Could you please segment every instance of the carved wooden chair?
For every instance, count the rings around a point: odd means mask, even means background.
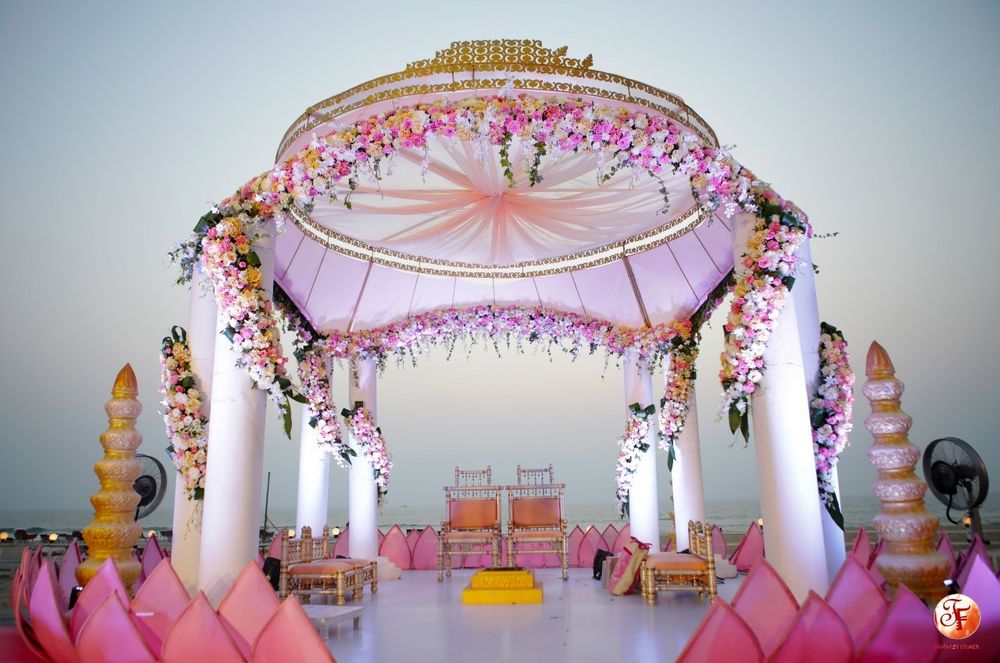
[[[649,605],[655,605],[657,591],[664,590],[697,591],[700,596],[707,596],[710,604],[717,594],[717,580],[711,533],[713,527],[707,523],[689,521],[690,554],[674,552],[650,553],[640,567],[641,593]]]
[[[330,543],[329,527],[324,527],[321,538],[313,539],[311,527],[302,527],[301,538],[290,538],[287,531],[281,533],[282,538],[279,586],[279,597],[283,599],[290,594],[297,594],[307,603],[313,593],[325,597],[336,596],[337,605],[344,605],[347,592],[351,592],[353,601],[361,601],[364,585],[369,583],[373,596],[377,591],[377,562],[373,560],[343,559],[330,559],[333,549]]]
[[[509,519],[507,542],[508,564],[515,565],[518,544],[527,543],[536,544],[531,548],[531,553],[554,553],[560,556],[563,580],[568,580],[567,526],[564,514],[564,484],[554,484],[554,474],[551,464],[547,468],[525,469],[517,465],[518,486],[507,486]]]
[[[489,545],[493,566],[500,566],[500,497],[501,487],[488,485],[457,485],[444,487],[447,519],[442,523],[438,539],[438,581],[442,581],[445,575],[451,577],[452,555],[473,553],[478,549]],[[456,479],[460,477],[456,467]],[[490,469],[484,471],[489,475]]]

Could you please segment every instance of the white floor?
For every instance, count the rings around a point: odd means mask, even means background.
[[[570,569],[569,581],[561,581],[558,569],[536,569],[536,579],[543,583],[544,599],[542,605],[468,606],[461,604],[461,590],[467,585],[474,570],[457,570],[451,579],[438,584],[435,571],[404,571],[402,580],[381,582],[374,600],[366,590],[362,603],[364,609],[360,630],[354,630],[350,622],[330,627],[328,645],[339,663],[396,661],[441,662],[468,660],[484,663],[498,661],[593,662],[674,661],[709,606],[694,593],[660,592],[656,606],[649,607],[638,594],[615,598],[604,590],[600,582],[592,579],[590,569]],[[742,578],[720,581],[719,595],[730,601]]]

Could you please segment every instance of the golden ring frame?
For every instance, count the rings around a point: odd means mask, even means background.
[[[566,57],[567,47],[547,49],[537,40],[503,39],[452,42],[449,48],[436,52],[434,58],[410,63],[403,71],[376,78],[314,104],[296,119],[284,134],[276,156],[278,160],[300,136],[351,111],[381,102],[417,95],[501,89],[511,74],[534,74],[539,78],[516,78],[516,89],[574,95],[583,95],[638,105],[655,111],[691,129],[708,145],[718,146],[717,137],[708,123],[678,97],[661,89],[618,75],[592,69],[592,56],[581,59]],[[404,271],[448,277],[510,279],[544,276],[606,264],[661,245],[700,225],[709,218],[710,213],[696,204],[672,221],[617,242],[571,254],[501,266],[435,259],[400,252],[367,243],[327,229],[297,207],[291,214],[292,222],[305,234],[325,247],[347,256]],[[448,79],[435,83],[417,83],[419,79],[443,75]],[[582,83],[546,79],[541,76],[571,77]],[[503,73],[502,78],[481,75]]]

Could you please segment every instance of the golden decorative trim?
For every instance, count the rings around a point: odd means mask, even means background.
[[[711,126],[682,100],[669,92],[626,77],[591,69],[593,59],[589,55],[582,60],[565,57],[566,47],[553,50],[542,47],[539,40],[477,40],[453,42],[450,48],[438,51],[433,59],[411,62],[403,71],[373,79],[312,105],[293,122],[283,136],[276,155],[276,162],[293,142],[304,134],[345,113],[380,102],[409,96],[503,88],[508,82],[508,78],[480,78],[483,73],[554,75],[574,77],[591,84],[547,80],[540,78],[520,78],[515,81],[514,89],[573,95],[583,95],[639,105],[658,112],[691,129],[707,144],[718,147],[718,140]],[[410,81],[434,75],[450,75],[450,80],[436,83],[416,83]],[[625,93],[609,88],[613,86],[625,87]]]
[[[546,276],[608,264],[628,256],[658,247],[698,227],[712,215],[710,211],[696,204],[676,218],[664,224],[625,239],[583,251],[549,258],[520,262],[502,266],[429,258],[376,246],[326,228],[297,207],[293,208],[290,216],[292,223],[311,239],[328,249],[344,255],[394,269],[421,274],[468,278],[516,279],[539,276]]]

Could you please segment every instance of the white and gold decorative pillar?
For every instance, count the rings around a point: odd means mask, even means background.
[[[219,313],[218,317],[212,390],[200,563],[198,586],[216,607],[246,563],[257,558],[262,507],[263,451],[267,398],[266,392],[257,388],[246,370],[236,365],[237,352],[222,332],[228,324]],[[262,286],[270,296],[273,286],[275,233],[274,221],[268,221],[261,230],[254,249],[261,262]]]
[[[675,459],[672,470],[672,475],[674,506],[676,550],[684,550],[690,547],[688,525],[689,520],[705,522],[705,508],[704,491],[696,401],[696,396],[693,386],[689,402],[689,408],[683,429],[675,442]]]
[[[351,558],[373,560],[378,556],[378,491],[371,463],[362,456],[354,440],[350,438],[350,444],[359,455],[353,457],[349,472],[349,554]],[[349,399],[348,408],[353,409],[356,402],[361,402],[377,422],[377,367],[375,359],[354,357],[351,363],[351,374],[349,384]],[[345,434],[350,435],[349,425]]]
[[[761,508],[764,521],[765,555],[800,603],[806,599],[810,590],[824,596],[829,586],[821,512],[816,474],[802,350],[797,324],[795,297],[787,297],[768,342],[764,357],[764,377],[751,398],[751,412],[753,439],[757,457]],[[738,277],[743,270],[742,259],[747,240],[753,229],[754,217],[744,213],[734,217],[734,254]]]
[[[650,544],[656,552],[660,549],[658,491],[657,480],[657,465],[656,452],[657,448],[655,416],[652,416],[647,436],[648,450],[640,454],[629,495],[629,519],[631,535],[641,541]],[[652,377],[647,365],[633,350],[627,350],[623,356],[625,399],[626,412],[631,404],[638,403],[641,409],[653,404]]]
[[[191,369],[197,379],[197,386],[201,394],[202,414],[211,421],[210,414],[217,315],[218,311],[211,285],[200,263],[195,263],[191,285],[187,338],[191,355]],[[189,593],[193,595],[198,585],[202,523],[199,511],[202,505],[197,501],[188,498],[184,479],[176,471],[174,477],[173,529],[170,560],[175,571]]]

